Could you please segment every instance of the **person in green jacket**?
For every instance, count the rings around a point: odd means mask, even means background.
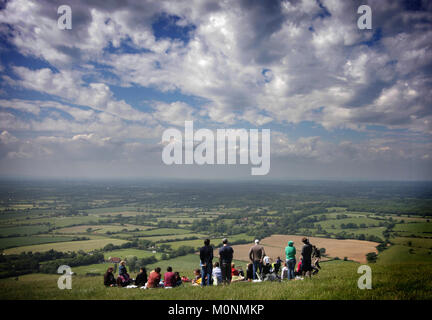
[[[296,249],[294,246],[294,242],[289,240],[288,245],[285,249],[286,258],[286,262],[288,269],[288,280],[294,279],[294,271],[296,263]]]

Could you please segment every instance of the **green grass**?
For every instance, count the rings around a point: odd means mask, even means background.
[[[428,249],[420,248],[411,248],[406,246],[400,245],[394,245],[380,253],[378,257],[378,262],[381,264],[389,264],[400,263],[401,261],[409,263],[427,263],[432,267],[432,250]],[[410,249],[413,249],[412,253],[410,253]]]
[[[432,236],[432,223],[430,222],[423,222],[421,223],[408,223],[396,224],[393,230],[397,232],[405,232],[411,234],[419,234],[424,236],[424,232],[430,235],[428,236]]]
[[[15,226],[1,227],[0,230],[0,236],[5,237],[12,235],[32,235],[37,233],[44,232],[48,231],[49,227],[46,225],[31,225],[29,226]],[[22,220],[23,223],[26,220]]]
[[[273,282],[253,283],[234,283],[227,287],[222,286],[206,288],[194,287],[187,283],[181,287],[169,290],[158,289],[150,290],[115,288],[105,288],[102,283],[102,277],[87,277],[78,275],[73,277],[71,290],[58,290],[57,285],[58,275],[33,274],[19,277],[18,282],[12,278],[0,280],[0,299],[107,299],[111,300],[128,299],[205,300],[210,299],[231,300],[272,299],[277,300],[300,299],[312,300],[319,299],[345,299],[432,299],[432,280],[431,265],[423,263],[414,265],[408,263],[388,265],[378,264],[371,264],[372,272],[372,290],[360,290],[357,286],[357,281],[360,276],[357,272],[359,264],[353,262],[335,261],[332,262],[322,263],[322,269],[318,275],[311,279],[277,283]]]
[[[393,242],[391,243],[398,244],[410,247],[409,243],[411,243],[411,247],[416,248],[416,247],[420,248],[431,249],[432,251],[432,238],[426,239],[428,238],[423,238],[403,237],[398,237],[390,240]]]
[[[34,245],[26,246],[22,246],[14,248],[6,249],[4,251],[5,254],[14,254],[24,252],[41,252],[48,251],[52,249],[58,251],[64,252],[73,251],[80,251],[78,250],[90,251],[102,248],[109,243],[116,245],[124,244],[127,241],[116,239],[102,238],[104,239],[99,239],[79,241],[62,242],[56,243]]]
[[[152,251],[143,250],[131,248],[127,248],[129,249],[124,249],[109,251],[104,253],[104,256],[106,260],[110,257],[118,257],[123,259],[127,257],[130,257],[135,256],[138,258],[144,258],[152,256],[155,256],[159,260],[162,254],[160,253],[152,253]]]
[[[27,237],[16,237],[6,238],[0,239],[0,249],[10,248],[14,247],[32,245],[48,243],[52,243],[61,242],[71,241],[74,237],[69,237],[47,236],[29,236]]]

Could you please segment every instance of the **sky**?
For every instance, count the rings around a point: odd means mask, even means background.
[[[263,179],[432,180],[432,1],[425,1],[245,0],[209,1],[205,0],[143,1],[0,0],[0,177],[74,178],[153,178],[251,179],[251,164],[223,165],[164,165],[161,156],[165,145],[161,136],[168,127],[184,131],[184,121],[193,120],[195,129],[271,129],[271,169],[267,175],[253,177]],[[372,30],[360,30],[357,25],[359,5],[370,5],[372,12]],[[72,9],[72,30],[61,30],[58,26],[58,7],[67,4]]]

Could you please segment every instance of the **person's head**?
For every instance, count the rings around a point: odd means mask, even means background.
[[[154,270],[156,273],[160,273],[161,272],[161,268],[160,267],[156,267],[158,268],[154,268],[156,269]]]
[[[204,242],[205,247],[206,246],[210,245],[210,239],[205,239]]]
[[[123,259],[120,263],[120,265],[123,265],[123,267],[126,263]]]
[[[215,262],[214,265],[215,269],[217,267],[219,267],[219,262]]]
[[[108,273],[112,273],[114,269],[113,267],[109,267],[107,270]]]
[[[172,272],[172,267],[170,266],[167,267],[167,272]]]
[[[235,264],[233,263],[231,263],[231,268],[235,268]]]
[[[140,269],[140,273],[146,273],[146,271],[145,267],[141,267]]]
[[[257,245],[259,244],[259,240],[257,238],[255,241],[256,246]]]
[[[175,272],[175,276],[177,277],[181,277],[180,276],[179,272]]]
[[[287,263],[285,262],[284,261],[284,266],[287,267]]]
[[[196,269],[195,268],[194,273],[196,276],[199,275],[200,275],[200,269]]]
[[[294,243],[291,239],[288,243],[288,246],[292,247]]]
[[[277,260],[280,260],[280,257],[278,255]]]
[[[254,264],[250,263],[247,265],[247,269],[251,271],[253,271],[253,265]]]
[[[228,239],[226,238],[225,237],[222,241],[223,245],[227,245],[228,243]]]
[[[303,243],[307,244],[309,242],[307,238],[305,236],[302,240]]]

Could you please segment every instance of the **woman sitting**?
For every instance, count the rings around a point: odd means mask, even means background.
[[[143,267],[140,268],[140,272],[137,276],[135,280],[135,285],[139,286],[140,287],[144,287],[148,280],[146,269]]]
[[[119,270],[119,275],[117,279],[117,285],[123,287],[125,287],[131,284],[132,282],[128,273],[125,265],[126,263],[123,259],[120,263]]]
[[[113,272],[113,267],[109,267],[107,271],[104,275],[104,285],[107,286],[112,287],[116,286],[116,281]]]

